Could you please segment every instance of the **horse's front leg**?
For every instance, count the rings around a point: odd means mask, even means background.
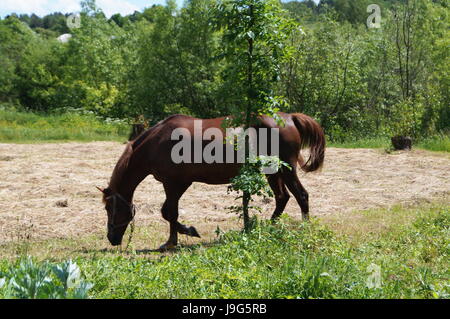
[[[164,244],[160,246],[159,250],[164,251],[175,248],[177,245],[178,237],[178,233],[200,238],[201,237],[197,231],[195,227],[191,226],[189,228],[175,220],[178,216],[178,212],[176,209],[176,213],[170,213],[175,211],[169,208],[170,205],[166,205],[167,201],[166,199],[165,206],[167,206],[162,208],[164,218],[170,222],[170,233],[168,241]],[[166,211],[166,213],[163,212]]]
[[[170,233],[168,241],[160,247],[161,252],[162,251],[174,248],[177,246],[178,238],[178,233],[196,237],[200,237],[197,231],[194,227],[188,227],[178,222],[178,204],[179,200],[183,194],[188,188],[192,184],[174,184],[164,183],[164,187],[166,194],[166,200],[163,205],[162,210],[161,209],[163,218],[170,222]]]
[[[201,237],[194,226],[187,227],[182,224],[177,222],[177,229],[178,233],[183,234],[194,237],[198,237],[199,238]]]
[[[160,246],[160,251],[171,249],[176,247],[178,239],[177,224],[176,226],[178,215],[178,199],[174,204],[168,197],[163,205],[161,210],[163,218],[169,222],[170,227],[169,238],[166,243]]]

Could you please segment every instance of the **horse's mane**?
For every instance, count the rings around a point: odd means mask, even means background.
[[[156,134],[162,126],[162,124],[166,123],[172,119],[178,117],[187,117],[184,115],[176,114],[170,116],[166,119],[162,120],[147,130],[140,134],[137,138],[132,141],[128,142],[124,151],[116,165],[113,171],[108,188],[110,190],[117,192],[118,188],[127,169],[132,156],[138,149],[146,141],[148,137],[155,133]]]
[[[127,143],[126,147],[123,153],[119,159],[113,171],[108,188],[117,192],[118,186],[119,186],[127,168],[129,164],[131,158],[135,150],[144,143],[148,136],[152,134],[163,122],[167,121],[167,119],[159,122],[155,125],[142,133],[135,139]]]
[[[136,139],[131,142],[133,150],[140,146],[150,133],[152,131],[148,130],[145,130],[147,131],[142,132]]]
[[[108,188],[117,192],[118,187],[128,166],[130,160],[133,153],[133,151],[132,142],[128,142],[124,151],[116,165],[113,171]]]
[[[180,116],[184,116],[185,115],[174,114],[176,115],[172,115],[165,119],[160,121],[156,124],[147,130],[141,133],[136,139],[131,142],[132,146],[132,150],[136,150],[146,139],[151,134],[164,123],[176,117]]]

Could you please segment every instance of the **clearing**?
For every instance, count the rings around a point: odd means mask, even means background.
[[[0,144],[0,242],[7,243],[25,237],[35,240],[80,238],[89,235],[99,235],[103,247],[108,247],[105,234],[106,224],[106,213],[101,202],[101,195],[95,186],[106,186],[115,164],[125,146],[116,142],[94,142],[90,143],[30,144]],[[413,204],[425,201],[447,200],[450,193],[450,155],[419,150],[397,152],[389,154],[379,149],[351,149],[327,148],[324,168],[319,172],[307,174],[300,173],[300,178],[310,195],[311,216],[320,216],[381,207],[389,207],[396,204]],[[236,221],[236,215],[228,213],[227,207],[236,204],[233,194],[228,194],[226,185],[216,186],[196,183],[186,192],[180,202],[180,221],[189,225],[195,225],[202,236],[211,237],[218,225],[221,229],[240,228],[242,223]],[[161,218],[160,209],[165,197],[162,185],[150,176],[137,189],[135,199],[138,209],[135,223],[140,226],[149,226],[151,232],[160,230],[159,239],[164,240],[168,234],[168,224]],[[301,219],[301,213],[295,199],[291,197],[285,212],[294,218]],[[265,218],[269,218],[274,208],[274,201],[258,199],[258,203],[263,209]],[[181,243],[194,243],[198,240],[181,236]],[[163,242],[151,243],[142,248],[155,248]]]

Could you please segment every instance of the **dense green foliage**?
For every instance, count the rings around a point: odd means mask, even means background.
[[[63,22],[65,15],[55,13],[45,17],[12,15],[0,21],[0,103],[12,104],[30,110],[47,111],[73,108],[92,111],[103,117],[131,118],[143,113],[153,123],[175,112],[205,117],[229,114],[243,102],[233,71],[238,66],[223,57],[234,53],[224,50],[225,29],[215,27],[217,0],[190,0],[179,10],[172,0],[164,6],[156,5],[126,17],[115,15],[109,19],[96,7],[94,0],[82,1],[81,28],[68,30]],[[418,0],[380,2],[382,19],[381,28],[368,29],[366,25],[368,0],[323,0],[317,5],[312,1],[283,3],[284,11],[277,14],[295,20],[294,29],[288,32],[281,24],[269,32],[283,32],[283,46],[291,49],[283,56],[277,83],[272,96],[286,96],[288,104],[282,107],[282,111],[307,113],[319,120],[331,141],[339,141],[397,134],[407,134],[417,138],[441,132],[448,134],[450,116],[448,47],[450,10],[446,1]],[[269,57],[278,54],[269,46],[278,44],[267,38],[269,53],[260,55],[262,63],[270,63]],[[59,43],[55,36],[69,31],[73,36],[68,43]]]
[[[236,231],[221,234],[215,243],[210,247],[197,246],[184,248],[172,255],[159,259],[143,257],[138,254],[122,255],[98,253],[94,256],[75,258],[87,281],[94,284],[88,295],[93,298],[449,298],[449,233],[450,217],[448,206],[440,206],[415,212],[414,209],[398,209],[366,212],[364,220],[356,218],[352,221],[352,231],[345,235],[346,231],[341,228],[338,235],[322,222],[302,223],[286,219],[276,224],[260,223],[249,233],[244,234]],[[0,270],[14,266],[14,262],[2,261],[0,265]],[[400,223],[401,218],[410,218],[416,216],[412,222]],[[373,226],[361,225],[372,220]],[[382,222],[384,231],[377,230]],[[0,289],[0,297],[5,292]],[[388,224],[385,218],[392,219]],[[380,277],[375,271],[378,267]]]

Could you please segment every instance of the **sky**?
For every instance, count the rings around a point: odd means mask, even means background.
[[[0,0],[0,16],[4,17],[9,14],[13,13],[22,14],[29,14],[34,13],[41,17],[54,12],[71,13],[80,11],[79,0]],[[107,17],[109,17],[116,13],[121,13],[122,15],[126,15],[132,13],[136,10],[140,11],[144,8],[149,7],[155,4],[165,4],[167,0],[96,0],[97,5],[101,8]],[[183,4],[184,0],[176,0],[179,7]]]
[[[0,0],[0,16],[4,17],[9,14],[13,13],[22,14],[29,14],[34,13],[41,17],[47,14],[55,12],[70,13],[80,11],[80,0]],[[141,11],[144,7],[149,7],[155,4],[164,4],[166,0],[96,0],[97,5],[102,9],[106,16],[110,17],[113,13],[121,13],[122,15],[126,15],[132,13],[136,10]],[[176,0],[179,6],[183,4],[183,0]]]

